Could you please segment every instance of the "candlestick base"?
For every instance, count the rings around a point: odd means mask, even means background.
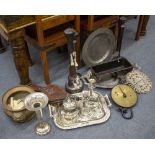
[[[73,83],[73,86],[69,86],[68,81],[66,82],[65,87],[66,91],[69,93],[73,94],[74,93],[78,93],[82,91],[84,86],[84,85],[83,81],[79,78],[77,82]]]
[[[49,133],[51,129],[51,127],[48,123],[43,121],[44,122],[40,122],[36,125],[35,129],[35,133],[39,135],[45,135]]]

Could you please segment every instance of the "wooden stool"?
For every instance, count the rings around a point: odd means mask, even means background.
[[[49,72],[47,58],[47,51],[50,51],[56,48],[61,47],[66,44],[67,44],[67,40],[65,36],[64,35],[64,30],[69,27],[73,27],[77,32],[80,32],[80,16],[68,15],[69,16],[63,15],[59,15],[53,16],[55,15],[51,16],[36,16],[36,28],[37,36],[36,38],[31,35],[32,30],[29,34],[27,30],[26,33],[26,35],[28,40],[32,43],[38,46],[40,46],[39,47],[41,51],[41,60],[43,68],[44,79],[46,83],[47,84],[51,83],[50,82]],[[76,51],[77,53],[77,59],[79,66],[80,64],[80,39],[78,36],[77,41]]]

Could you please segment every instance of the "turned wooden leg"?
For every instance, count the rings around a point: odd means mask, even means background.
[[[46,53],[47,55],[46,51],[42,51],[41,54],[41,60],[43,68],[44,79],[46,84],[50,84],[50,80],[48,66],[47,57]]]
[[[140,15],[137,29],[135,40],[138,41],[139,40],[141,31],[144,18],[144,15]]]
[[[29,66],[32,66],[33,64],[33,62],[30,55],[27,43],[25,40],[26,52],[27,57],[29,64]]]
[[[143,21],[143,23],[141,29],[140,36],[144,36],[146,33],[146,29],[150,16],[151,15],[145,15]]]
[[[27,58],[26,49],[27,51],[25,44],[24,35],[23,37],[23,32],[22,30],[19,30],[9,33],[9,38],[12,49],[13,56],[15,65],[20,79],[20,84],[25,85],[30,85],[31,83],[31,81],[29,77],[29,62]]]

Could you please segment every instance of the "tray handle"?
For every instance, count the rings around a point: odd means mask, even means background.
[[[50,104],[48,104],[49,112],[50,117],[53,118],[56,112],[56,108]]]
[[[112,105],[107,94],[104,96],[104,98],[106,102],[108,107],[112,107]]]

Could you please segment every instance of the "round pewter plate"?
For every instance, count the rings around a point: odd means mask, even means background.
[[[112,57],[113,54],[115,50],[115,38],[112,31],[109,29],[100,28],[95,31],[91,33],[85,42],[82,51],[82,57],[85,64],[89,67],[95,66],[103,63],[109,61]]]

